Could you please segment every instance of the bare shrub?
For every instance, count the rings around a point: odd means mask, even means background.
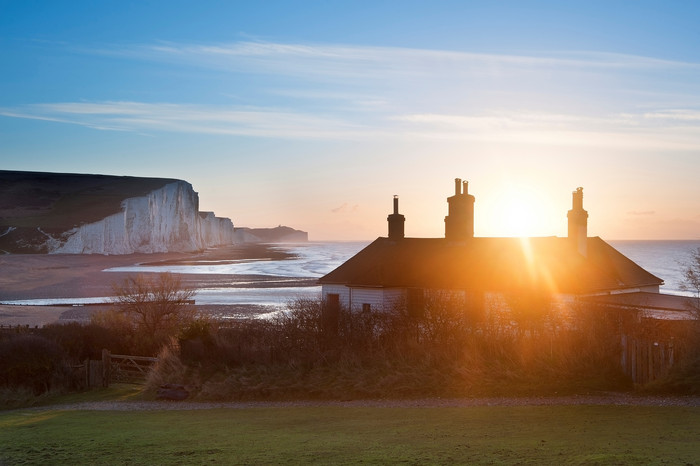
[[[681,289],[691,293],[693,298],[688,300],[687,306],[695,322],[687,326],[696,334],[694,340],[696,344],[694,350],[696,358],[700,361],[700,248],[698,248],[690,254],[690,260],[685,266],[684,275],[684,279],[681,285]]]
[[[123,353],[126,348],[120,334],[107,327],[93,323],[87,324],[73,322],[69,323],[49,324],[40,329],[38,334],[57,343],[74,364],[89,359],[97,360],[101,358],[101,352],[103,348],[107,348],[116,353]]]
[[[230,322],[212,332],[213,344],[209,352],[217,357],[186,362],[189,378],[201,384],[200,398],[212,399],[284,399],[301,397],[346,399],[358,397],[503,395],[563,392],[592,388],[619,387],[619,359],[621,322],[618,315],[581,308],[566,326],[547,300],[537,301],[531,311],[544,308],[545,317],[528,316],[523,327],[515,323],[511,309],[505,304],[495,318],[474,319],[468,304],[457,294],[435,294],[422,301],[422,312],[410,311],[399,305],[386,310],[351,311],[342,308],[338,310],[335,330],[328,334],[324,326],[323,303],[317,300],[299,300],[289,303],[287,310],[272,321],[258,320]],[[214,369],[214,358],[220,364]]]
[[[94,313],[91,316],[91,323],[98,327],[105,328],[113,335],[115,335],[120,348],[123,348],[122,354],[140,354],[146,351],[140,348],[144,345],[140,341],[136,327],[127,314],[119,312],[115,309],[111,309]],[[108,348],[105,344],[101,348]],[[110,346],[108,349],[113,350]]]
[[[267,329],[271,334],[271,344],[275,353],[280,357],[286,357],[298,360],[306,360],[318,357],[321,348],[320,344],[321,334],[321,310],[322,304],[320,300],[301,298],[287,303],[286,309],[274,318],[271,327]]]
[[[527,290],[514,293],[507,293],[506,300],[510,309],[510,315],[520,334],[539,335],[544,334],[553,317],[552,298],[550,294],[541,290]]]
[[[613,387],[629,383],[628,379],[624,376],[620,362],[622,348],[621,343],[623,334],[632,335],[639,331],[638,321],[634,313],[627,312],[611,307],[579,302],[572,305],[571,326],[561,337],[558,350],[563,371],[567,372],[570,376],[580,379],[586,378],[592,381],[598,380],[601,384],[606,382]]]
[[[161,273],[154,278],[143,274],[129,277],[121,284],[113,286],[114,300],[117,312],[106,312],[96,317],[95,322],[118,330],[128,339],[135,350],[140,353],[153,354],[172,337],[177,335],[182,329],[196,318],[196,311],[190,300],[195,295],[195,290],[184,287],[178,276],[168,273]]]
[[[442,291],[437,291],[427,295],[424,302],[424,311],[420,321],[420,329],[426,341],[438,345],[446,345],[463,341],[464,337],[472,328],[468,319],[466,301],[464,296],[455,293]]]
[[[689,262],[685,264],[685,268],[683,272],[683,280],[681,284],[681,289],[691,293],[696,300],[695,302],[691,301],[689,307],[694,313],[696,319],[700,318],[700,308],[697,303],[697,300],[700,299],[700,248],[699,248],[691,252]]]
[[[689,260],[681,265],[684,267],[681,289],[689,293],[692,297],[687,300],[686,306],[690,314],[690,320],[679,321],[674,323],[668,321],[667,325],[673,325],[673,345],[675,362],[666,377],[651,384],[646,389],[653,392],[667,392],[690,395],[700,395],[700,247],[690,252]]]
[[[35,395],[47,392],[52,389],[62,388],[71,384],[71,374],[64,354],[56,343],[35,335],[20,335],[16,337],[0,341],[0,386],[7,387],[24,387],[32,390]]]

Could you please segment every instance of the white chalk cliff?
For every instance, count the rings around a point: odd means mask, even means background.
[[[183,251],[194,251],[208,247],[233,243],[233,225],[230,219],[217,217],[211,212],[198,212],[199,197],[188,182],[182,181],[175,181],[151,192],[144,196],[125,199],[121,204],[122,210],[99,221],[81,225],[64,233],[61,240],[49,245],[49,253],[88,254],[120,254]]]

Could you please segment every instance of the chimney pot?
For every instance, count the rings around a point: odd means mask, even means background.
[[[445,238],[452,241],[462,241],[474,237],[474,204],[475,200],[474,196],[468,194],[468,181],[463,181],[459,178],[455,178],[455,195],[447,198],[448,206],[448,214],[445,218]]]
[[[572,209],[567,213],[568,223],[568,236],[573,246],[582,256],[587,256],[587,221],[588,215],[587,211],[583,209],[583,187],[578,187],[572,194]]]
[[[387,219],[388,223],[388,238],[391,240],[399,240],[404,238],[404,229],[405,217],[399,213],[398,199],[398,195],[394,195],[393,200],[393,214],[388,215]]]

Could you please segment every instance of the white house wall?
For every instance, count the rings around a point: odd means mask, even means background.
[[[405,290],[396,288],[373,288],[349,287],[342,285],[323,285],[322,290],[323,299],[326,300],[328,294],[338,294],[341,307],[355,311],[361,311],[364,304],[369,304],[372,310],[376,310],[389,309],[397,303],[405,298]]]
[[[407,290],[402,288],[376,288],[348,287],[344,285],[322,285],[322,296],[325,301],[328,294],[338,294],[341,307],[355,311],[361,311],[364,304],[369,304],[372,310],[390,309],[398,303],[406,302],[407,296]],[[484,310],[486,314],[498,313],[510,308],[506,296],[498,292],[485,292],[483,299]],[[566,320],[576,302],[575,296],[566,294],[556,294],[552,296],[551,306],[554,311]],[[422,290],[426,293],[450,293],[463,298],[467,298],[466,292],[459,290]]]
[[[335,294],[339,295],[339,301],[341,306],[346,308],[349,306],[350,298],[349,288],[343,285],[322,285],[322,299],[326,302],[329,294]]]

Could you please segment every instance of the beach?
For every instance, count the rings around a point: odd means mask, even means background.
[[[38,254],[9,254],[0,256],[0,301],[44,300],[109,297],[113,295],[113,286],[122,282],[135,272],[105,271],[119,267],[144,266],[164,266],[171,267],[210,264],[224,265],[260,261],[276,261],[292,259],[296,256],[283,248],[264,244],[239,244],[190,253],[165,253],[118,255]],[[14,305],[0,304],[0,325],[42,326],[54,322],[83,321],[88,320],[91,313],[108,308],[108,304],[74,305]],[[255,274],[249,275],[210,273],[178,273],[183,286],[196,289],[217,289],[242,287],[251,288],[300,287],[316,286],[316,279],[312,277],[283,277]],[[241,315],[261,313],[267,310],[255,305],[235,305],[206,304],[198,306],[201,311],[213,314]]]

